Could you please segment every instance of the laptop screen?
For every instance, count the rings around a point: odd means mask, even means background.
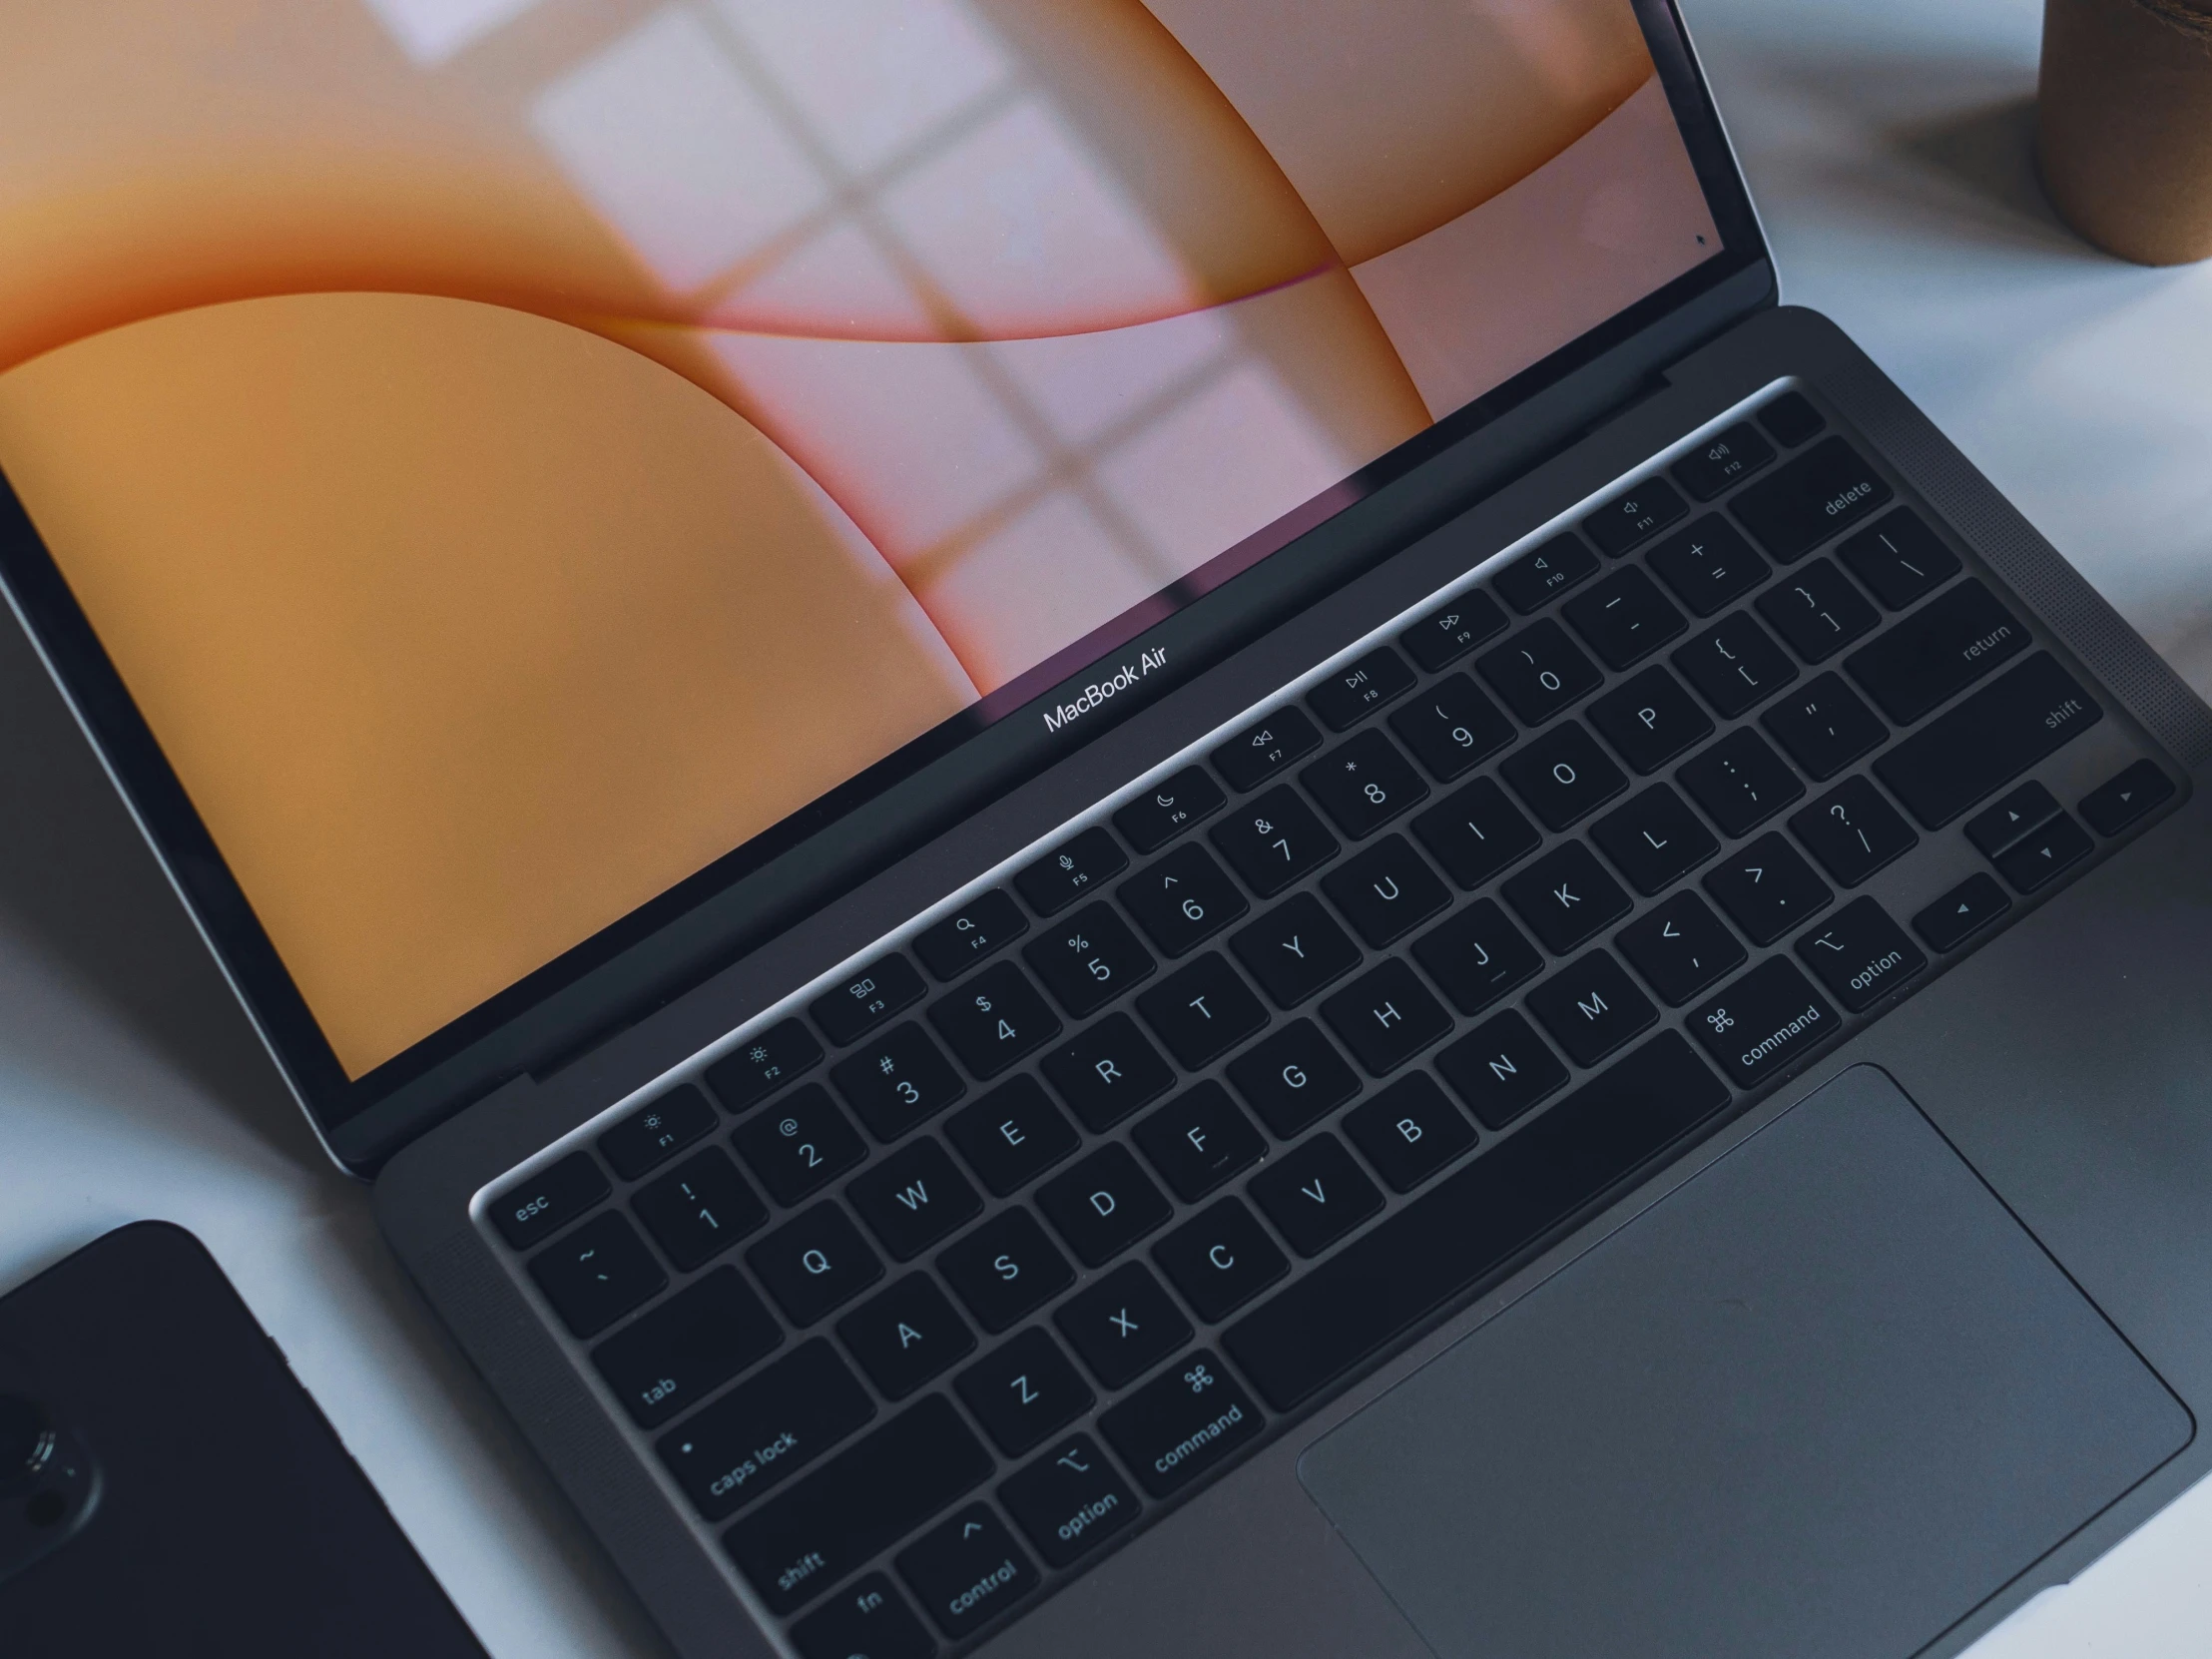
[[[906,755],[983,729],[1358,497],[1363,468],[1721,253],[1722,241],[1631,0],[290,0],[16,5],[0,26],[0,469],[344,1079],[361,1079],[693,877]]]

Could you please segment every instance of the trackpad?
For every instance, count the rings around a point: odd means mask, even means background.
[[[1928,1643],[2191,1439],[2191,1417],[1882,1072],[1865,1066],[1844,1074],[1307,1450],[1299,1470],[1311,1494],[1441,1659],[1907,1655]]]

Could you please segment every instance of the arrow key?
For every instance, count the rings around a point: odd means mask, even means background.
[[[1913,928],[1936,950],[1949,950],[2009,908],[2009,900],[1991,875],[1977,872],[1913,917]]]
[[[931,1618],[948,1637],[957,1638],[976,1630],[1036,1587],[1038,1572],[1002,1520],[983,1503],[969,1504],[897,1555],[894,1566]]]
[[[2079,813],[2099,832],[2108,836],[2117,835],[2129,826],[2174,795],[2174,785],[2153,762],[2142,759],[2079,802]]]

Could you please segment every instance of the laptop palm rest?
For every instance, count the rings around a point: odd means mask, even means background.
[[[1299,1470],[1311,1495],[1441,1659],[1903,1656],[1956,1621],[2192,1438],[2193,1419],[1884,1074],[1865,1066],[1842,1075],[1307,1450]]]

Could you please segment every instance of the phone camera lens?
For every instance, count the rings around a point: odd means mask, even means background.
[[[46,1412],[35,1401],[19,1395],[0,1395],[0,1491],[19,1490],[34,1482],[52,1457],[56,1444],[56,1434]]]

